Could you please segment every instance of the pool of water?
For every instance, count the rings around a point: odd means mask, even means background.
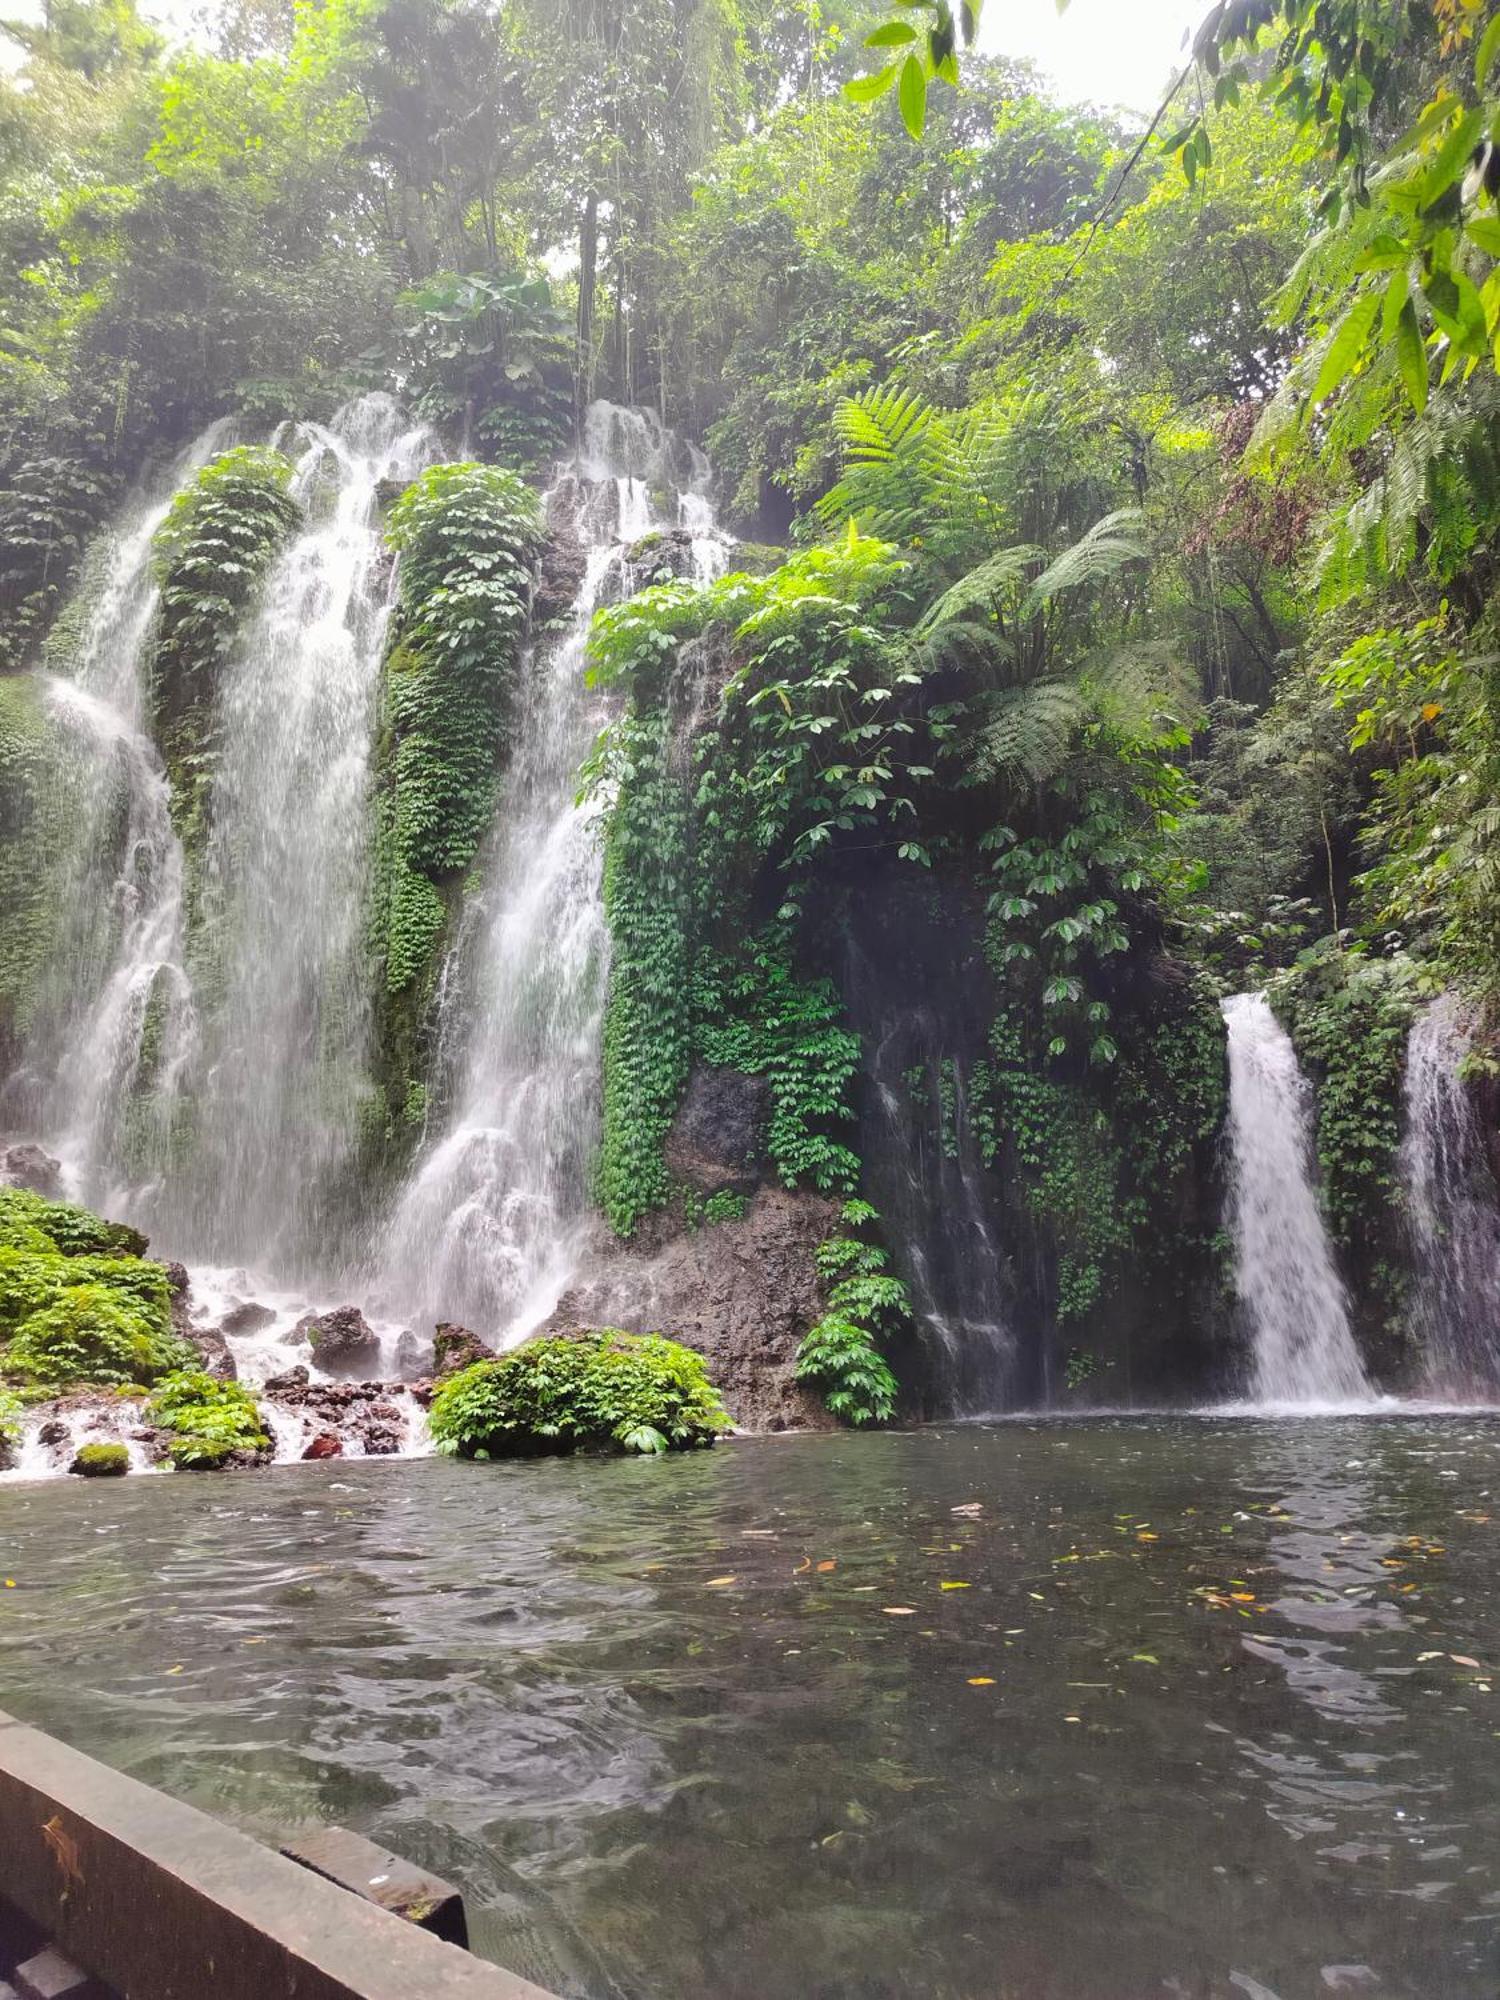
[[[320,1820],[352,1825],[454,1879],[467,1891],[480,1950],[570,1997],[693,2000],[929,1996],[929,2000],[1301,2000],[1327,1992],[1426,2000],[1494,2000],[1500,1980],[1500,1634],[1500,1418],[1399,1417],[1287,1421],[1147,1418],[745,1441],[688,1460],[491,1466],[426,1461],[285,1467],[259,1475],[0,1488],[0,1704],[146,1780],[267,1837]]]

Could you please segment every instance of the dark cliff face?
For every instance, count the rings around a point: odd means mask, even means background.
[[[917,1336],[897,1365],[917,1410],[926,1415],[972,1414],[1028,1407],[1193,1401],[1230,1385],[1236,1358],[1217,1243],[1224,1193],[1217,1133],[1196,1139],[1157,1183],[1136,1185],[1137,1131],[1150,1091],[1170,1093],[1171,1079],[1150,1072],[1152,1042],[1200,1001],[1167,960],[1143,961],[1122,984],[1121,1011],[1127,1037],[1144,1055],[1136,1085],[1126,1078],[1090,1086],[1101,1133],[1100,1151],[1115,1163],[1115,1181],[1099,1197],[1135,1218],[1119,1249],[1101,1259],[1097,1295],[1081,1309],[1069,1300],[1064,1271],[1087,1215],[1068,1219],[1040,1210],[1012,1133],[986,1087],[993,1060],[990,1030],[1003,996],[983,956],[983,893],[970,877],[879,864],[846,879],[829,894],[814,930],[824,938],[849,1021],[864,1045],[859,1138],[868,1195],[881,1212],[883,1233],[917,1308]]]

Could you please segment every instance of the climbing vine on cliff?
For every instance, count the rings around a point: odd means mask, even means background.
[[[401,561],[399,607],[384,669],[380,732],[376,748],[378,839],[372,943],[382,968],[381,1033],[387,1115],[398,1120],[421,1112],[418,1037],[459,887],[493,815],[496,772],[513,703],[535,556],[543,533],[536,495],[512,472],[467,462],[432,467],[408,487],[391,508],[388,533]]]
[[[197,868],[207,831],[208,798],[214,762],[214,705],[218,672],[239,637],[265,574],[302,517],[289,489],[293,466],[282,454],[267,447],[246,446],[227,451],[200,469],[176,497],[154,540],[153,555],[161,602],[150,668],[150,687],[157,737],[171,780],[171,810],[189,862],[189,898],[193,914],[197,908]]]

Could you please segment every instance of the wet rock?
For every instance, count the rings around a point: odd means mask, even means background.
[[[304,1461],[318,1461],[343,1456],[343,1441],[335,1431],[324,1431],[315,1436],[304,1449],[301,1456]]]
[[[380,1424],[371,1422],[360,1427],[357,1434],[367,1456],[379,1456],[396,1455],[400,1452],[403,1441],[403,1431],[399,1424]]]
[[[236,1304],[224,1316],[220,1324],[220,1330],[225,1336],[241,1337],[260,1331],[274,1323],[276,1316],[274,1310],[254,1301],[245,1301]]]
[[[750,1193],[757,1185],[764,1152],[764,1134],[770,1107],[769,1080],[728,1069],[700,1066],[693,1071],[666,1144],[666,1163],[671,1175],[707,1195],[722,1192]]]
[[[43,1422],[38,1431],[38,1441],[45,1447],[51,1448],[67,1443],[71,1435],[70,1426],[63,1420],[52,1418]]]
[[[452,1374],[477,1362],[495,1358],[495,1350],[469,1329],[453,1323],[439,1323],[435,1330],[433,1349],[433,1373],[438,1379]]]
[[[404,1382],[416,1381],[428,1374],[433,1364],[433,1357],[412,1331],[402,1331],[397,1341],[395,1359],[397,1376]]]
[[[624,560],[632,591],[636,592],[649,586],[677,579],[692,579],[697,573],[692,531],[682,528],[655,531],[642,537],[624,551]]]
[[[60,1200],[65,1195],[61,1163],[32,1142],[8,1146],[0,1156],[0,1184],[27,1190],[50,1200]]]
[[[304,1314],[295,1324],[287,1338],[290,1344],[310,1344],[317,1324],[317,1316],[313,1314]]]
[[[190,1290],[190,1275],[186,1266],[178,1261],[164,1262],[162,1267],[165,1272],[169,1292],[174,1300],[187,1298]]]
[[[309,1372],[306,1367],[300,1365],[282,1374],[268,1379],[263,1386],[266,1394],[289,1407],[298,1407],[306,1401],[310,1383]]]
[[[586,557],[573,512],[578,498],[574,481],[564,479],[555,495],[549,518],[550,535],[542,556],[532,602],[532,625],[537,629],[566,620],[572,611],[586,572]]]
[[[317,1317],[309,1330],[315,1364],[323,1371],[331,1374],[366,1378],[380,1356],[380,1340],[356,1306],[350,1305],[337,1308]]]
[[[218,1328],[202,1328],[189,1324],[186,1329],[178,1329],[197,1351],[203,1370],[220,1380],[238,1380],[238,1372],[236,1360],[223,1333]]]
[[[565,1295],[552,1319],[540,1331],[548,1334],[611,1326],[638,1333],[658,1331],[700,1351],[736,1425],[754,1431],[837,1427],[818,1397],[794,1377],[795,1355],[802,1338],[824,1309],[813,1258],[818,1245],[837,1230],[839,1204],[811,1193],[764,1188],[752,1198],[741,1218],[655,1240],[638,1253],[627,1249],[609,1252],[598,1275]]]

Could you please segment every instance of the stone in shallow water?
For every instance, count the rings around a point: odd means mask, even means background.
[[[273,1323],[276,1316],[274,1310],[254,1301],[246,1301],[235,1304],[224,1316],[220,1328],[223,1335],[238,1337],[259,1331]]]
[[[343,1456],[343,1444],[336,1432],[324,1431],[315,1436],[303,1450],[302,1457],[305,1461],[316,1461]]]
[[[318,1367],[328,1373],[367,1379],[380,1356],[380,1340],[357,1306],[349,1305],[334,1309],[317,1317],[309,1328],[314,1358]]]

